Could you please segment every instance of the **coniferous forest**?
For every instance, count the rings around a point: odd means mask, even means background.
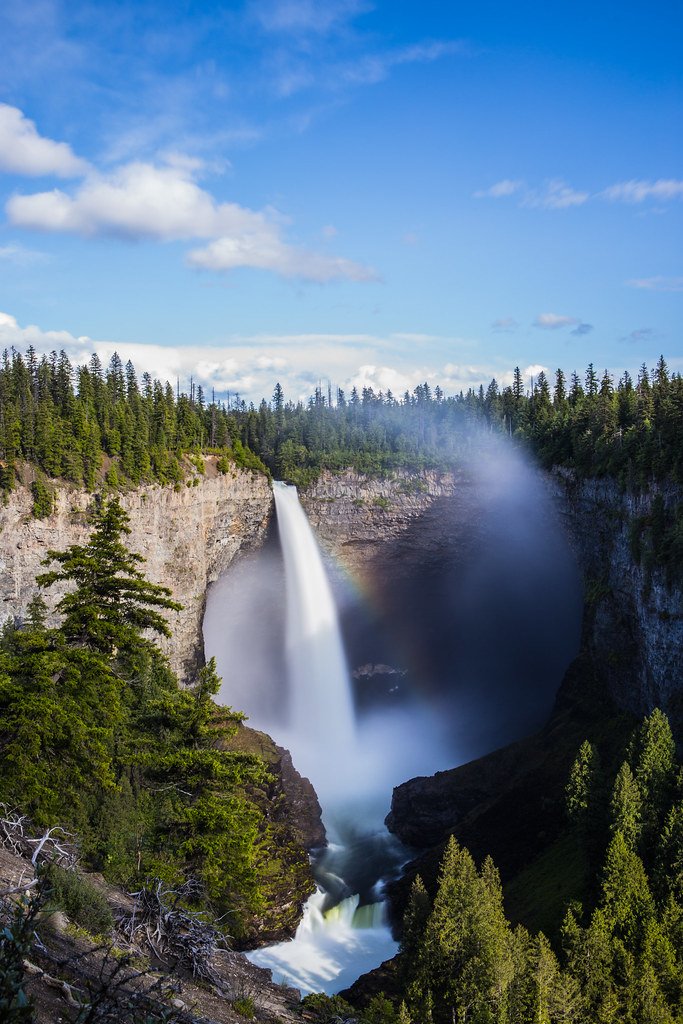
[[[189,392],[144,375],[139,380],[132,364],[114,355],[105,369],[95,354],[87,366],[72,367],[64,351],[39,358],[30,347],[25,355],[5,351],[0,369],[0,457],[3,461],[3,486],[11,487],[18,460],[28,461],[47,474],[93,489],[106,471],[111,485],[177,482],[183,474],[178,460],[184,452],[223,451],[238,465],[269,471],[278,478],[305,485],[323,469],[353,468],[369,472],[447,464],[479,430],[500,431],[529,445],[544,466],[569,466],[582,476],[611,476],[627,487],[683,478],[683,377],[669,372],[663,357],[652,370],[643,365],[635,382],[627,371],[616,382],[608,372],[599,375],[591,363],[582,377],[558,369],[551,383],[543,372],[526,381],[517,367],[511,384],[501,388],[494,379],[488,386],[449,397],[426,382],[400,396],[382,392],[317,388],[307,403],[288,401],[278,383],[269,402],[263,399],[257,408],[234,395],[221,402],[207,396],[200,385],[190,384]]]
[[[164,613],[177,607],[169,590],[147,581],[141,557],[126,546],[127,520],[115,492],[149,482],[181,486],[188,458],[199,468],[202,454],[212,451],[224,473],[235,465],[306,486],[324,469],[386,474],[396,469],[444,468],[475,453],[482,437],[500,433],[530,450],[545,468],[564,467],[578,478],[609,477],[625,490],[653,489],[651,513],[631,525],[634,556],[666,569],[671,585],[683,566],[683,506],[677,502],[683,477],[683,379],[660,363],[617,381],[589,366],[583,377],[525,380],[517,369],[512,384],[447,396],[426,383],[403,395],[317,390],[308,403],[289,402],[278,384],[270,401],[248,406],[236,396],[219,403],[192,384],[188,394],[123,365],[116,355],[105,369],[94,356],[88,366],[73,368],[63,353],[40,358],[32,351],[5,353],[0,371],[0,454],[3,490],[30,481],[36,516],[50,515],[59,478],[94,492],[88,543],[49,553],[36,585],[47,597],[54,583],[70,585],[58,604],[59,625],[48,627],[43,597],[34,598],[26,622],[6,624],[0,637],[0,796],[6,813],[19,809],[39,830],[58,825],[77,835],[83,865],[128,888],[154,880],[182,892],[186,906],[217,917],[231,940],[239,940],[273,899],[273,875],[306,873],[304,853],[280,854],[288,838],[268,810],[269,768],[259,756],[236,751],[229,742],[243,716],[214,702],[220,681],[211,662],[181,687],[153,639],[169,633]],[[499,874],[489,858],[480,865],[452,838],[444,852],[437,890],[430,895],[418,877],[411,892],[391,996],[376,995],[364,1011],[353,1011],[338,997],[309,997],[302,1006],[314,1019],[331,1020],[352,1016],[366,1024],[560,1024],[676,1024],[683,1021],[683,778],[668,720],[656,709],[634,732],[614,763],[601,768],[595,748],[584,742],[567,781],[567,836],[587,866],[586,902],[569,905],[559,934],[547,937],[507,922]],[[0,969],[0,1012],[6,1020],[25,1020],[21,969]],[[16,961],[20,919],[0,935],[0,964]]]

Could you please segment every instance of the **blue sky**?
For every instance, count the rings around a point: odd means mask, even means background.
[[[671,366],[682,370],[683,232],[682,7],[677,3],[458,4],[359,0],[252,0],[241,2],[3,0],[0,10],[0,344],[65,349],[79,362],[96,349],[106,358],[113,350],[164,377],[197,375],[208,385],[258,401],[280,379],[289,398],[306,397],[318,379],[400,392],[426,378],[451,393],[492,378],[507,382],[513,367],[582,370],[589,361],[618,373],[664,354]]]

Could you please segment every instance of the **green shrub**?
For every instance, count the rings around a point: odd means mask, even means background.
[[[255,1007],[253,998],[249,996],[235,998],[232,1003],[233,1010],[242,1016],[249,1019],[255,1019]]]
[[[113,916],[104,896],[87,878],[75,871],[69,871],[52,864],[47,870],[46,875],[49,888],[49,906],[63,910],[70,919],[94,935],[104,934],[113,927]]]
[[[302,999],[301,1006],[305,1011],[311,1011],[316,1015],[316,1019],[325,1024],[341,1018],[355,1017],[355,1012],[352,1006],[339,995],[329,996],[322,993],[314,993]]]

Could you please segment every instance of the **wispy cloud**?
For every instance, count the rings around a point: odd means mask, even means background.
[[[571,335],[580,337],[585,336],[592,332],[594,328],[592,324],[584,322],[580,322],[571,332],[570,331]]]
[[[581,322],[578,318],[549,312],[537,314],[533,322],[533,326],[545,330],[556,330],[567,327],[579,325]]]
[[[651,340],[656,337],[656,331],[650,327],[642,327],[631,331],[631,332],[620,339],[621,341],[639,343]]]
[[[359,282],[379,280],[378,273],[371,268],[341,257],[333,257],[288,244],[281,239],[277,226],[269,224],[265,231],[249,232],[236,236],[220,237],[205,247],[192,250],[187,257],[188,265],[202,269],[227,272],[241,266],[273,271],[285,277],[299,277],[320,283],[343,279]]]
[[[48,258],[47,254],[39,251],[29,249],[19,244],[10,243],[5,245],[0,246],[0,260],[6,261],[21,266],[27,266],[34,265],[38,263],[45,262]]]
[[[669,201],[676,199],[683,199],[683,180],[677,179],[657,179],[656,181],[640,180],[632,180],[615,184],[610,186],[597,195],[601,198],[615,202],[623,202],[633,204],[641,203],[647,200]]]
[[[10,197],[6,207],[10,223],[18,227],[90,237],[104,235],[133,239],[149,239],[163,241],[210,239],[208,246],[190,251],[186,260],[192,267],[214,270],[230,270],[240,267],[250,267],[320,282],[342,279],[358,281],[374,280],[378,277],[372,269],[350,260],[314,252],[287,242],[284,236],[284,218],[271,208],[255,211],[233,202],[218,202],[195,181],[197,162],[179,159],[176,155],[171,165],[161,166],[139,162],[128,163],[107,174],[92,172],[72,194],[59,190]]]
[[[662,292],[683,292],[683,276],[677,277],[654,276],[648,278],[632,279],[626,282],[627,286],[638,289]]]
[[[68,144],[54,141],[39,134],[34,122],[25,117],[20,109],[0,102],[0,171],[31,176],[55,176],[63,178],[80,177],[87,173],[89,166],[87,162],[76,156]]]
[[[404,48],[361,56],[353,61],[338,65],[334,70],[330,81],[350,85],[373,85],[385,80],[394,68],[415,63],[431,63],[445,56],[466,52],[468,46],[462,41],[452,40],[450,41],[434,41],[412,45]]]
[[[282,34],[326,35],[347,24],[356,17],[373,9],[373,5],[362,0],[302,0],[255,0],[248,6],[250,14],[266,32]]]
[[[511,333],[517,330],[520,325],[513,317],[505,317],[494,320],[491,325],[492,329],[497,332]]]
[[[539,186],[531,186],[521,180],[503,179],[490,187],[473,192],[474,199],[504,199],[516,195],[520,206],[524,207],[556,210],[582,206],[591,200],[600,200],[633,204],[638,204],[650,200],[665,202],[683,198],[683,180],[673,179],[659,179],[655,181],[635,180],[613,184],[598,192],[577,189],[560,178],[549,180]]]
[[[520,180],[504,179],[486,189],[475,191],[474,198],[506,198],[519,192],[524,187],[524,182]]]
[[[589,200],[590,196],[588,192],[576,190],[560,179],[554,179],[546,182],[541,189],[527,191],[523,197],[521,205],[534,208],[555,209],[564,209],[583,205]]]

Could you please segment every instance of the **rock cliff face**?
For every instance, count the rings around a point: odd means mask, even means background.
[[[346,571],[370,584],[386,559],[387,545],[403,537],[411,527],[416,527],[424,515],[439,499],[454,496],[460,479],[454,474],[426,471],[416,474],[399,471],[384,479],[374,479],[348,469],[339,475],[324,471],[317,482],[301,494],[301,501],[311,524],[323,548]],[[425,547],[429,543],[425,536]]]
[[[631,549],[630,532],[633,520],[650,512],[653,494],[623,494],[613,482],[601,480],[575,481],[570,473],[558,472],[553,476],[553,485],[563,506],[566,524],[584,575],[586,603],[583,637],[583,647],[600,665],[615,703],[623,709],[642,715],[659,706],[679,721],[683,716],[683,590],[678,586],[668,587],[661,570],[649,570],[636,562]]]
[[[121,496],[121,503],[130,517],[131,534],[127,544],[146,559],[144,570],[150,581],[170,587],[184,610],[167,615],[173,638],[160,644],[181,677],[194,667],[201,652],[201,623],[207,585],[218,577],[239,552],[262,541],[272,508],[272,492],[265,476],[237,469],[227,474],[217,474],[214,457],[207,457],[205,475],[197,478],[197,486],[146,486]],[[35,589],[35,578],[49,549],[62,550],[72,544],[85,542],[89,533],[85,512],[93,496],[76,488],[60,487],[56,492],[56,510],[49,518],[37,520],[31,516],[32,498],[29,491],[20,487],[8,495],[6,504],[0,507],[0,608],[5,616],[23,616]],[[51,606],[59,597],[56,586],[46,596]]]

